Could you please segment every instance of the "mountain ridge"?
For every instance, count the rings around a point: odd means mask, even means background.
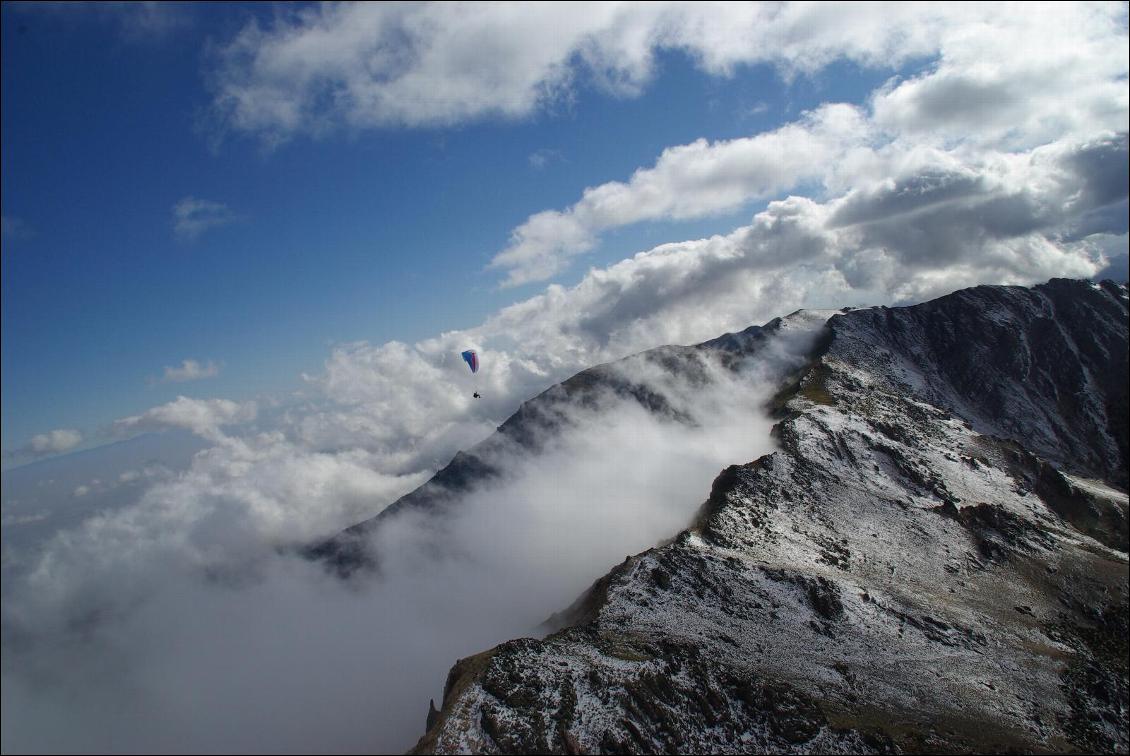
[[[334,536],[304,549],[306,558],[321,562],[341,577],[348,578],[359,572],[379,570],[379,556],[370,548],[373,534],[391,519],[409,512],[439,513],[478,486],[499,478],[505,471],[491,459],[515,453],[524,455],[538,452],[546,435],[558,431],[567,420],[568,411],[580,406],[595,407],[605,393],[634,401],[651,412],[686,423],[692,421],[642,380],[634,380],[622,366],[640,362],[653,363],[664,371],[690,376],[692,380],[705,380],[703,359],[716,355],[723,367],[734,370],[740,360],[752,357],[782,326],[783,318],[776,318],[761,326],[754,326],[691,346],[665,345],[583,370],[526,401],[497,428],[496,432],[470,449],[459,452],[428,481],[391,504],[373,517],[353,525]]]
[[[1126,496],[1126,286],[1055,280],[1036,287],[976,287],[909,308],[872,308],[833,315],[807,364],[776,400],[778,451],[722,471],[694,523],[665,544],[628,558],[554,620],[563,627],[546,638],[513,640],[457,663],[416,752],[620,752],[766,750],[1126,750],[1127,503]]]

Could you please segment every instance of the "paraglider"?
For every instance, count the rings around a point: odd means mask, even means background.
[[[462,353],[462,357],[469,367],[473,375],[478,372],[479,362],[477,354],[475,350],[467,350]],[[473,391],[473,398],[478,399],[482,397],[477,391]]]

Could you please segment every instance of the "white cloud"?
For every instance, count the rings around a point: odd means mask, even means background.
[[[634,94],[649,83],[657,50],[683,50],[705,71],[723,77],[742,64],[770,63],[787,77],[814,73],[840,59],[893,71],[908,60],[933,60],[923,72],[906,80],[894,78],[874,93],[865,107],[828,103],[773,131],[714,143],[704,139],[666,149],[652,166],[640,168],[629,179],[588,188],[573,206],[536,212],[512,231],[509,245],[496,254],[490,266],[505,272],[508,287],[550,278],[599,242],[602,232],[643,221],[693,219],[719,214],[814,183],[829,198],[881,181],[933,149],[947,153],[948,159],[974,168],[999,156],[1129,129],[1125,7],[1115,4],[1057,4],[1030,9],[984,4],[821,4],[597,3],[580,12],[573,6],[530,4],[323,5],[277,16],[267,28],[251,21],[229,45],[219,47],[212,76],[217,108],[228,126],[278,144],[294,136],[395,125],[450,124],[489,116],[524,117],[568,91],[583,76],[618,94]],[[536,151],[530,164],[544,165],[548,156]]]
[[[646,385],[695,421],[687,425],[659,418],[610,394],[597,396],[594,408],[562,408],[560,433],[545,437],[541,455],[504,447],[490,461],[507,467],[509,474],[474,492],[452,517],[430,523],[411,516],[396,521],[375,544],[382,556],[382,576],[347,587],[333,583],[318,567],[289,556],[285,547],[327,535],[420,482],[420,476],[387,476],[371,470],[369,455],[359,450],[317,454],[277,433],[258,433],[203,451],[185,474],[152,486],[135,505],[100,513],[48,543],[39,561],[4,590],[6,638],[34,640],[5,646],[5,743],[5,752],[48,741],[61,750],[83,747],[167,750],[172,743],[195,750],[403,750],[417,736],[428,697],[435,697],[450,661],[515,634],[525,634],[626,554],[648,547],[688,522],[720,467],[770,450],[769,424],[759,411],[767,377],[755,370],[735,376],[705,358],[700,364],[704,378],[671,378],[644,359],[619,367],[620,376]],[[237,731],[223,726],[237,707],[241,715]],[[43,683],[30,669],[59,675]],[[780,354],[795,360],[795,350],[785,345]]]
[[[1118,189],[1127,153],[1126,136],[1110,136],[1077,144],[1046,147],[1015,155],[993,155],[985,164],[963,164],[949,152],[934,150],[886,158],[891,175],[823,202],[797,196],[773,202],[748,225],[712,238],[663,245],[603,269],[593,269],[575,287],[550,286],[542,293],[498,311],[475,328],[447,332],[418,343],[352,344],[335,348],[321,375],[308,379],[321,398],[287,417],[295,434],[311,449],[363,448],[372,455],[370,463],[389,474],[434,468],[488,433],[526,398],[586,367],[664,343],[694,343],[765,320],[801,306],[912,302],[978,283],[1034,283],[1054,276],[1089,277],[1106,265],[1113,249],[1100,239],[1125,239],[1125,187]],[[1116,212],[1097,216],[1084,237],[1068,233],[1105,202]],[[457,355],[468,347],[479,351],[481,371],[473,377]],[[473,390],[485,398],[471,400]]]
[[[187,196],[176,203],[172,208],[174,233],[179,238],[190,241],[195,239],[208,230],[228,225],[239,219],[226,205],[214,201]]]
[[[80,444],[83,440],[83,436],[80,431],[72,429],[57,429],[44,433],[35,435],[25,444],[17,449],[5,450],[4,456],[11,459],[22,458],[37,458],[69,451]]]
[[[823,177],[830,167],[848,148],[866,144],[870,136],[866,119],[853,105],[827,105],[807,114],[798,122],[753,137],[710,143],[703,139],[665,150],[652,168],[637,170],[627,183],[611,182],[585,190],[582,199],[565,211],[545,211],[535,214],[511,233],[511,245],[494,257],[490,267],[508,270],[507,284],[516,285],[553,276],[572,257],[593,248],[601,231],[646,220],[695,218],[733,210],[752,199],[773,195],[804,181]]]
[[[490,267],[506,271],[505,286],[552,278],[576,256],[597,246],[601,232],[643,221],[702,218],[815,183],[825,195],[836,196],[884,179],[910,164],[942,155],[961,170],[976,171],[985,165],[1029,152],[1042,145],[1075,143],[1130,129],[1127,78],[1125,11],[1114,6],[1059,5],[1028,14],[993,6],[964,19],[964,11],[944,10],[930,39],[903,40],[897,44],[940,57],[929,70],[908,80],[893,79],[873,93],[866,110],[843,104],[827,104],[778,129],[749,137],[709,143],[705,140],[666,149],[651,167],[638,169],[626,183],[616,181],[585,189],[580,200],[566,209],[538,211],[512,231],[509,245],[494,256]],[[844,43],[862,61],[869,43],[878,52],[891,42],[868,24],[853,29],[850,13]],[[808,12],[789,5],[773,23],[786,27]],[[940,13],[929,5],[885,7],[898,15]]]
[[[140,415],[128,417],[117,421],[114,425],[118,431],[142,430],[168,428],[183,428],[217,444],[229,440],[220,429],[225,426],[250,422],[256,418],[257,406],[255,402],[240,403],[222,399],[194,399],[179,395],[174,401],[150,409]]]
[[[35,454],[51,454],[66,451],[78,445],[82,440],[82,435],[79,431],[71,429],[61,429],[34,436],[30,441],[28,446],[30,451]]]
[[[1126,9],[1115,4],[1054,4],[1042,4],[1036,13],[1003,6],[982,23],[951,30],[941,42],[939,59],[924,73],[903,81],[892,81],[873,96],[875,120],[882,127],[901,134],[1023,148],[1088,131],[1127,130],[1127,97]]]
[[[203,364],[193,359],[185,359],[179,367],[165,366],[162,382],[184,382],[209,378],[217,376],[220,370],[219,365],[210,360]]]
[[[1108,71],[1126,57],[1110,40],[1119,36],[1124,9],[1117,4],[1040,6],[1038,11],[1001,4],[786,4],[681,2],[660,4],[610,2],[585,5],[475,3],[323,5],[280,13],[266,26],[251,20],[233,40],[216,48],[211,75],[215,111],[225,128],[257,135],[270,144],[294,137],[393,125],[446,125],[489,117],[522,118],[569,94],[576,80],[584,78],[617,95],[634,95],[650,82],[657,50],[682,50],[710,74],[725,76],[741,65],[770,63],[788,77],[814,73],[838,59],[890,70],[911,59],[940,56],[944,63],[983,76],[966,62],[973,58],[988,73],[969,93],[987,92],[1003,59],[1020,60],[1018,65],[1058,72],[1069,65],[1076,72],[1096,63]],[[1098,99],[1104,92],[1092,89],[1086,96]],[[1046,94],[1050,103],[1065,89]]]

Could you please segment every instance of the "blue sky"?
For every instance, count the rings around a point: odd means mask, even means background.
[[[829,25],[810,8],[739,6],[695,12],[682,6],[599,6],[586,16],[561,4],[507,19],[505,6],[408,6],[404,8],[249,4],[5,5],[3,9],[3,446],[10,462],[53,429],[79,433],[86,446],[118,438],[112,423],[183,395],[244,400],[301,386],[300,374],[319,376],[334,345],[418,341],[456,330],[469,336],[507,305],[535,298],[550,284],[583,288],[589,269],[600,271],[652,246],[732,233],[771,203],[795,194],[830,208],[853,193],[864,194],[939,156],[945,171],[984,171],[1007,194],[1022,177],[1002,173],[1000,157],[1077,149],[1096,135],[1120,132],[1126,109],[1109,94],[1125,84],[1124,60],[1093,69],[1126,26],[1119,6],[1081,7],[1082,43],[1056,46],[1058,63],[1031,42],[1059,23],[1050,9],[1025,20],[989,10],[986,44],[957,46],[969,12],[945,7],[910,34],[882,13],[862,8]],[[1022,282],[1051,274],[1084,275],[1101,262],[1098,250],[1121,254],[1126,242],[1108,234],[1050,264],[1036,247],[1071,235],[1071,218],[1024,220],[1039,233],[1018,236],[990,267],[936,257],[929,277],[910,250],[903,277],[879,282],[871,257],[904,254],[890,233],[823,272],[800,263],[806,294],[790,283],[780,305],[908,301],[968,282]],[[709,337],[708,328],[682,332],[664,325],[624,344],[644,349],[657,339]],[[1037,75],[1079,100],[1074,112],[1051,90],[1045,100],[1024,93]],[[188,202],[204,207],[203,225],[178,232],[173,213]],[[205,368],[193,382],[161,380],[188,360]],[[618,201],[582,200],[589,187],[623,189]],[[638,314],[638,303],[589,302],[585,307]],[[961,72],[962,57],[982,57],[982,81]],[[402,44],[405,63],[380,63],[379,51]],[[406,42],[420,17],[432,24],[432,35]],[[766,296],[743,317],[777,314]],[[848,285],[817,290],[820,276],[840,276]],[[998,49],[1008,32],[1020,39],[1015,53]],[[702,138],[707,149],[664,158]],[[459,47],[458,40],[482,32],[487,43]],[[546,231],[521,238],[547,212]],[[735,312],[717,326],[745,325]],[[651,170],[656,186],[630,177]],[[367,27],[379,44],[350,31]],[[454,81],[451,97],[435,93]]]
[[[208,119],[207,46],[231,37],[249,16],[271,17],[270,5],[184,7],[182,22],[151,37],[135,34],[111,12],[3,7],[3,213],[19,222],[19,231],[5,236],[3,262],[3,446],[7,450],[52,427],[79,427],[89,436],[101,426],[182,394],[240,397],[297,386],[300,371],[316,371],[332,342],[417,340],[445,329],[465,327],[538,287],[499,290],[500,274],[484,268],[515,226],[537,210],[568,204],[584,187],[624,178],[672,144],[739,137],[772,128],[830,96],[858,101],[892,72],[843,63],[786,84],[770,64],[743,66],[727,79],[704,74],[681,52],[662,53],[653,84],[637,97],[614,97],[581,80],[568,101],[520,120],[496,118],[452,126],[392,127],[316,139],[302,137],[271,150],[245,134],[225,134],[219,143]],[[612,236],[584,262],[599,266],[665,241],[724,232],[751,214],[746,207],[687,223],[642,224]],[[174,233],[172,207],[185,196],[222,203],[234,218],[187,240]],[[219,376],[199,383],[151,383],[187,358],[220,364]],[[578,264],[557,279],[572,284],[585,269]]]

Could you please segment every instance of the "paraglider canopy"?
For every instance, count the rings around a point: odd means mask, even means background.
[[[467,350],[462,353],[462,357],[467,363],[473,373],[477,373],[479,363],[477,355],[474,350]]]

